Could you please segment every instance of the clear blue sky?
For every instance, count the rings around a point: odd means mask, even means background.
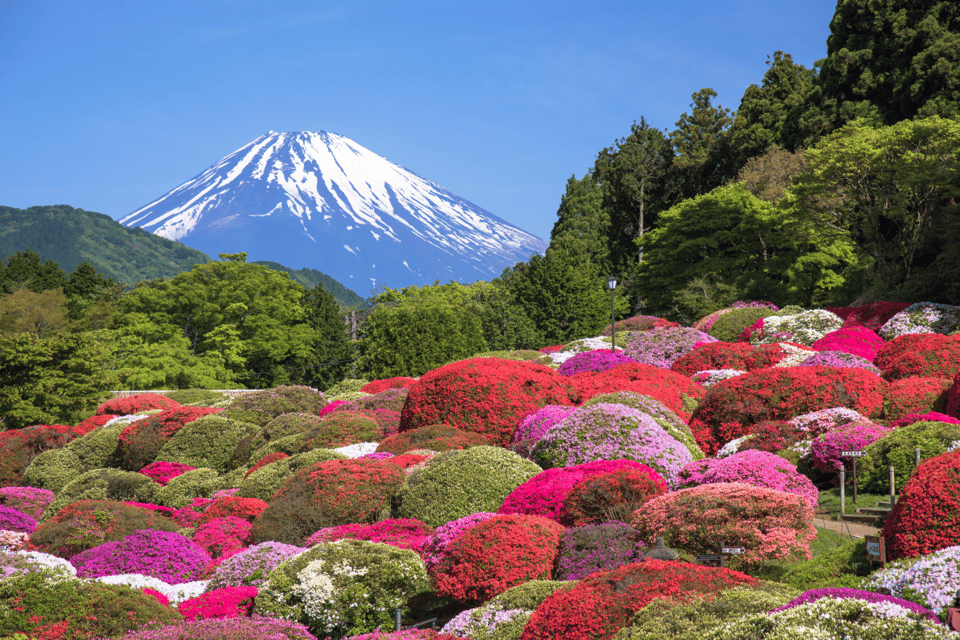
[[[467,2],[379,1],[328,2],[217,0],[138,2],[0,0],[0,206],[66,204],[119,218],[153,200],[267,131],[329,130],[345,136],[546,240],[568,177],[590,168],[598,151],[623,136],[641,115],[658,128],[671,130],[696,90],[710,86],[720,93],[717,103],[735,110],[747,86],[762,81],[767,55],[781,49],[806,66],[823,57],[836,0],[619,0],[612,2]]]

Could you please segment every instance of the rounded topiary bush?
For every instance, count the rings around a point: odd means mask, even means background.
[[[579,353],[561,363],[557,371],[560,375],[569,376],[584,372],[603,372],[621,364],[633,363],[639,361],[620,351],[613,351],[606,349],[600,349]]]
[[[620,391],[630,392],[649,396],[660,402],[684,420],[688,420],[692,412],[705,394],[704,388],[693,382],[686,376],[667,370],[644,364],[625,364],[601,373],[583,373],[567,378],[580,392],[581,401],[585,402],[598,395]]]
[[[415,551],[419,554],[425,543],[431,538],[434,531],[432,527],[416,519],[388,519],[370,524],[348,524],[320,529],[305,540],[307,546],[347,539],[365,540],[387,544],[403,549],[409,549]]]
[[[242,617],[224,620],[216,618],[189,620],[131,632],[124,636],[126,640],[176,640],[193,639],[204,640],[210,638],[230,638],[230,640],[261,640],[265,639],[290,640],[316,640],[303,624],[285,620],[281,620],[254,614],[249,617]]]
[[[395,513],[400,517],[415,518],[435,527],[476,512],[495,512],[513,490],[543,470],[539,466],[511,451],[492,446],[480,446],[467,449],[444,452],[430,459],[423,468],[414,471],[406,477],[399,492]]]
[[[281,563],[294,556],[306,551],[305,547],[290,545],[273,541],[269,541],[248,547],[222,561],[215,569],[207,586],[207,591],[234,586],[248,586],[261,587],[272,570]]]
[[[400,432],[407,431],[421,426],[442,423],[486,436],[492,444],[506,446],[511,442],[514,430],[521,418],[532,411],[549,404],[570,405],[576,397],[576,391],[566,383],[565,378],[548,367],[525,362],[485,358],[476,358],[448,364],[425,374],[411,390],[401,415]]]
[[[319,448],[330,449],[349,445],[359,442],[379,442],[385,435],[378,422],[363,413],[355,411],[336,411],[323,417],[321,421],[298,436],[301,452]]]
[[[651,499],[663,494],[668,490],[666,482],[654,471],[644,465],[639,468],[627,467],[587,477],[575,485],[563,500],[563,506],[574,525],[599,524],[612,521],[627,521],[638,508]]]
[[[240,497],[255,498],[268,502],[273,494],[281,488],[288,478],[301,469],[322,462],[346,459],[344,455],[333,451],[321,449],[317,449],[310,451],[278,459],[252,472],[241,481],[236,495]]]
[[[842,451],[856,451],[863,450],[871,444],[884,437],[892,431],[888,428],[865,420],[848,423],[831,430],[814,438],[810,447],[810,458],[816,470],[831,475],[838,473],[844,466],[845,461],[842,455]]]
[[[35,425],[0,432],[0,486],[9,486],[22,484],[25,471],[33,459],[43,451],[61,447],[83,434],[78,428],[65,425]]]
[[[926,302],[918,302],[897,313],[881,326],[877,333],[890,342],[903,334],[939,334],[948,335],[960,329],[960,307]]]
[[[703,332],[692,328],[676,327],[667,329],[655,329],[650,331],[634,333],[629,336],[624,351],[625,355],[634,361],[664,369],[669,369],[676,360],[693,350],[696,345],[703,343],[711,343],[718,340]]]
[[[822,351],[839,351],[860,357],[872,362],[876,356],[878,351],[884,344],[884,340],[872,330],[863,326],[845,326],[843,328],[833,331],[811,344],[813,348]]]
[[[786,354],[774,345],[752,346],[746,343],[718,341],[696,345],[698,346],[673,362],[671,370],[686,376],[691,376],[700,371],[715,370],[732,370],[747,371],[772,366],[781,360]]]
[[[177,402],[182,405],[186,405],[207,407],[212,406],[227,399],[227,394],[209,389],[179,389],[181,390],[170,391],[165,394],[168,398]]]
[[[324,394],[310,387],[293,385],[289,386],[282,385],[275,388],[258,391],[235,398],[224,411],[224,417],[263,426],[284,413],[308,413],[317,414],[327,403]]]
[[[107,542],[117,541],[137,530],[153,529],[163,531],[176,531],[178,527],[171,519],[152,510],[115,501],[103,500],[82,500],[70,504],[58,511],[31,534],[30,543],[38,550],[65,558],[69,558],[83,551]]]
[[[399,376],[390,378],[372,381],[362,386],[359,390],[371,394],[377,394],[388,389],[409,389],[416,383],[416,379],[404,376]]]
[[[640,315],[616,321],[614,325],[607,325],[600,333],[601,336],[608,336],[612,335],[612,330],[614,326],[617,333],[621,334],[625,332],[643,332],[652,330],[658,328],[668,328],[672,326],[678,326],[676,323],[657,316]]]
[[[363,388],[372,382],[362,378],[347,378],[337,383],[331,387],[325,390],[325,395],[330,398],[350,393],[364,392]],[[374,392],[365,392],[369,394]]]
[[[121,432],[119,440],[119,454],[122,467],[133,472],[153,462],[167,441],[187,424],[206,415],[219,412],[218,408],[184,407],[176,407],[132,423]]]
[[[448,622],[440,631],[444,634],[453,634],[449,637],[471,638],[475,640],[518,640],[526,623],[533,612],[546,598],[562,588],[569,588],[573,584],[565,581],[541,580],[533,580],[514,587],[499,595],[479,607],[463,611]]]
[[[646,543],[652,544],[657,536],[663,536],[668,546],[694,553],[714,553],[719,542],[727,546],[744,547],[746,553],[728,558],[727,563],[734,568],[752,568],[775,560],[810,559],[809,545],[817,536],[813,524],[813,507],[808,500],[795,494],[737,482],[707,484],[675,491],[651,500],[635,513],[633,523]]]
[[[863,588],[875,590],[887,589],[895,596],[909,599],[936,613],[946,620],[949,607],[954,606],[955,594],[955,587],[960,581],[960,546],[951,546],[919,557],[905,558],[888,563],[881,569],[872,573],[864,582]]]
[[[530,456],[543,468],[569,466],[599,460],[627,459],[642,463],[654,469],[670,484],[674,483],[681,467],[693,459],[690,451],[645,413],[622,405],[601,403],[580,408],[552,427],[534,446]]]
[[[139,473],[145,475],[159,485],[164,486],[168,484],[171,480],[184,473],[197,468],[180,463],[173,463],[161,460],[152,463],[139,470]]]
[[[369,411],[386,410],[400,412],[405,404],[410,388],[416,381],[411,379],[410,387],[390,388],[383,389],[377,392],[367,392],[372,394],[349,403],[350,407],[341,407],[335,410],[346,410]]]
[[[54,501],[50,503],[44,511],[42,519],[46,520],[71,503],[81,500],[110,500],[155,503],[161,488],[149,478],[139,473],[107,468],[109,469],[97,469],[84,473],[63,487]]]
[[[237,443],[232,454],[231,465],[237,467],[249,463],[252,453],[276,441],[300,434],[319,424],[321,417],[317,415],[305,413],[287,413],[276,417],[254,434],[246,436]]]
[[[69,443],[66,448],[75,453],[80,460],[83,471],[120,465],[119,452],[119,438],[124,429],[133,421],[142,418],[138,416],[124,416],[102,426]]]
[[[753,425],[770,420],[786,420],[805,413],[835,407],[848,407],[869,418],[878,418],[882,415],[886,383],[875,375],[861,369],[849,368],[833,368],[816,366],[799,368],[772,368],[755,371],[719,382],[711,388],[695,412],[690,423],[691,430],[705,453],[713,456],[725,442],[750,434]]]
[[[888,420],[895,421],[900,419],[909,414],[922,414],[932,412],[943,413],[946,409],[949,392],[953,382],[952,378],[922,377],[911,377],[892,381],[887,387],[887,399],[885,405],[884,417]]]
[[[537,516],[510,514],[486,519],[467,530],[446,546],[441,561],[430,570],[438,594],[462,601],[486,601],[510,588],[531,580],[551,579],[561,536],[565,528],[552,520]]]
[[[228,496],[217,499],[205,509],[202,516],[194,523],[198,526],[218,518],[228,516],[238,517],[252,523],[268,506],[268,503],[258,499],[235,496]]]
[[[866,456],[858,460],[858,473],[863,490],[874,493],[886,493],[889,489],[889,466],[894,466],[896,485],[901,486],[909,479],[916,467],[915,462],[916,448],[920,449],[921,462],[945,453],[953,447],[960,445],[960,425],[929,421],[923,421],[897,427],[865,448]]]
[[[826,310],[814,309],[790,315],[775,315],[764,318],[760,331],[753,333],[750,340],[751,344],[771,344],[781,342],[789,342],[809,346],[821,339],[828,334],[843,327],[843,320],[838,316]]]
[[[380,443],[377,448],[377,452],[387,452],[399,455],[412,450],[423,449],[435,451],[444,451],[465,449],[476,446],[489,446],[489,440],[483,435],[442,424],[428,425],[386,437]]]
[[[532,448],[536,443],[551,427],[574,411],[577,407],[564,405],[547,405],[523,417],[515,430],[510,449],[528,458]]]
[[[883,534],[886,539],[887,557],[891,559],[910,557],[929,553],[960,544],[960,450],[954,450],[923,461],[903,487],[898,500],[884,523]]]
[[[709,335],[722,342],[737,342],[743,331],[761,319],[769,317],[775,313],[773,309],[762,307],[732,309],[731,312],[718,317],[708,331]]]
[[[108,414],[120,416],[135,414],[156,409],[165,410],[180,407],[180,403],[162,394],[156,393],[145,393],[132,395],[120,398],[114,398],[98,406],[95,414],[100,415]]]
[[[569,528],[563,533],[560,544],[555,575],[558,580],[580,580],[598,571],[608,571],[629,564],[641,561],[644,555],[649,549],[632,526],[623,522],[612,521],[599,524],[588,524]]]
[[[50,490],[28,486],[23,487],[0,487],[0,504],[16,509],[36,519],[40,518],[45,507],[55,499],[55,494]]]
[[[433,533],[426,541],[421,549],[420,554],[429,573],[442,560],[446,547],[461,534],[485,519],[491,518],[499,514],[488,512],[477,512],[464,517],[453,520],[436,528]]]
[[[700,594],[711,594],[739,585],[753,585],[757,581],[749,575],[728,569],[707,567],[686,563],[651,559],[622,566],[614,570],[598,572],[581,580],[568,590],[559,590],[547,598],[535,611],[523,631],[521,640],[551,640],[557,638],[584,640],[608,640],[629,623],[634,615],[653,600],[659,598],[687,598]]]
[[[592,406],[598,404],[620,404],[642,412],[648,415],[669,434],[687,447],[694,459],[702,459],[704,455],[686,422],[680,418],[678,414],[668,408],[661,402],[652,397],[627,391],[617,392],[597,395],[583,403],[583,407]]]
[[[868,360],[859,356],[840,351],[831,351],[823,350],[803,360],[798,366],[806,367],[817,366],[859,368],[870,372],[876,375],[881,375],[881,370]]]
[[[0,505],[0,531],[8,531],[28,534],[32,532],[36,529],[38,524],[36,519],[19,510],[6,506]]]
[[[885,343],[879,350],[874,360],[886,379],[893,380],[914,377],[943,377],[952,378],[960,369],[960,335],[946,336],[938,334],[905,334]]]
[[[693,328],[707,333],[712,327],[720,316],[724,315],[733,310],[730,308],[723,308],[708,314],[695,321],[692,325]]]
[[[257,430],[255,425],[234,420],[217,415],[206,415],[186,424],[169,438],[156,455],[155,459],[188,465],[198,468],[202,467],[211,468],[223,474],[232,468],[230,463],[235,447],[239,441]]]
[[[408,602],[411,597],[428,592],[431,586],[423,564],[415,552],[380,543],[358,540],[342,540],[337,542],[320,544],[278,565],[261,588],[255,603],[255,612],[301,622],[317,637],[342,636],[368,632],[393,625],[394,609],[408,610]]]
[[[254,522],[252,535],[255,542],[274,540],[290,544],[300,544],[310,535],[321,528],[349,523],[373,522],[389,516],[391,501],[405,475],[400,468],[387,462],[363,458],[320,462],[299,470],[289,477],[270,500],[269,505]]]
[[[205,550],[179,533],[155,530],[139,530],[115,542],[108,542],[80,553],[70,558],[71,563],[77,570],[77,577],[90,578],[135,573],[160,579],[168,584],[178,584],[197,580],[211,559]]]
[[[680,487],[686,488],[709,484],[740,482],[764,488],[796,494],[808,502],[811,507],[816,507],[819,500],[819,492],[810,479],[797,471],[796,466],[779,456],[761,450],[745,450],[724,458],[694,461],[684,467],[680,473]]]
[[[63,447],[41,452],[24,470],[23,481],[25,485],[57,492],[78,476],[82,471],[83,466],[79,458],[71,449]]]
[[[224,478],[218,474],[215,470],[206,468],[198,468],[183,473],[170,480],[168,484],[159,489],[155,502],[171,508],[178,509],[185,507],[196,497],[212,497],[215,492],[224,488]]]

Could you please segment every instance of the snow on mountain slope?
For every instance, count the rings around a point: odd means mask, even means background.
[[[120,220],[125,226],[139,226],[158,235],[180,241],[210,254],[247,252],[249,260],[272,260],[293,268],[311,267],[322,271],[363,294],[370,283],[378,281],[392,287],[452,280],[467,282],[497,277],[503,269],[546,249],[547,243],[344,137],[328,132],[275,133],[271,131],[217,162],[201,174]]]

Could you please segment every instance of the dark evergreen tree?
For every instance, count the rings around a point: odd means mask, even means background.
[[[53,259],[42,260],[38,254],[30,249],[26,249],[15,253],[9,257],[4,275],[3,289],[7,293],[12,293],[21,288],[26,288],[36,293],[66,286],[67,276]]]
[[[306,323],[316,331],[318,336],[313,355],[313,361],[309,366],[305,379],[307,383],[321,390],[325,390],[344,379],[350,369],[355,353],[341,309],[334,296],[319,283],[315,287],[307,292],[303,301]]]
[[[730,128],[734,121],[733,115],[729,109],[712,105],[712,99],[717,97],[717,92],[709,87],[692,94],[691,112],[682,114],[676,123],[677,129],[670,133],[675,155],[672,165],[673,178],[680,198],[689,198],[704,194],[723,184],[735,175],[738,169],[731,139]]]

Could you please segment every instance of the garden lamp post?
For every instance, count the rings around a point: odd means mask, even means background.
[[[611,332],[612,340],[611,353],[615,353],[615,323],[614,300],[614,291],[618,281],[612,276],[609,276],[607,281],[608,287],[611,293]]]

